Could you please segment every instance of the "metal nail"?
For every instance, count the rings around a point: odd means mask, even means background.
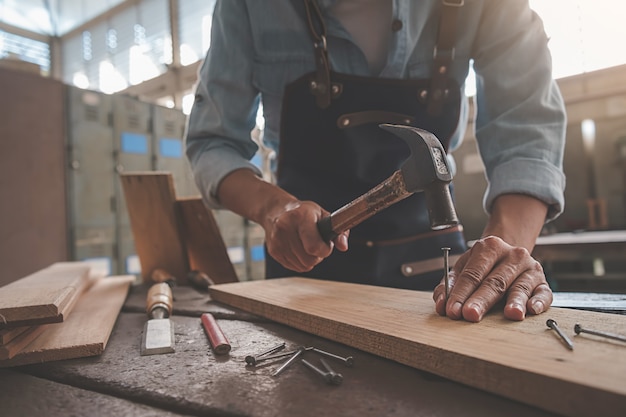
[[[548,319],[545,324],[550,328],[556,331],[556,332],[561,338],[564,342],[568,348],[568,349],[573,350],[574,348],[572,341],[564,334],[558,326],[557,322],[552,319]]]
[[[339,374],[332,372],[326,372],[320,369],[311,363],[302,358],[301,362],[310,369],[319,375],[329,384],[340,385],[343,379],[343,377]]]
[[[583,328],[580,324],[575,324],[574,329],[574,330],[576,334],[585,333],[595,335],[612,339],[624,342],[626,342],[626,337],[624,336],[619,335],[611,333],[601,331],[591,330]]]
[[[273,376],[277,376],[281,373],[292,363],[305,351],[305,348],[300,348],[294,353],[290,359],[269,375]]]
[[[339,385],[343,381],[343,377],[342,374],[335,372],[326,361],[322,358],[320,358],[320,361],[326,370],[330,375],[330,381],[332,384]]]
[[[283,342],[259,354],[253,356],[249,355],[245,357],[245,360],[248,365],[255,365],[259,360],[262,357],[281,350],[285,348],[285,342]]]
[[[445,294],[445,298],[446,302],[447,303],[449,296],[449,254],[450,248],[448,247],[445,247],[441,248],[443,252],[444,270]]]
[[[354,359],[350,356],[345,358],[316,348],[312,348],[313,351],[331,358],[339,360],[343,362],[346,366],[351,367],[352,367],[354,363]]]
[[[255,365],[265,361],[282,358],[293,355],[293,354],[297,353],[299,349],[295,350],[287,351],[284,352],[278,353],[277,354],[264,356],[256,359],[256,362],[252,365]]]

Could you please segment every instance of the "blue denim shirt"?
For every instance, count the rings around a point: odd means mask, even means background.
[[[551,73],[551,59],[542,22],[529,8],[526,0],[466,0],[459,14],[456,46],[451,73],[463,88],[471,59],[477,76],[477,96],[476,137],[489,184],[483,201],[486,212],[499,194],[518,193],[531,195],[550,205],[548,219],[556,217],[563,210],[565,179],[562,170],[566,117],[561,95]],[[264,144],[278,151],[282,94],[288,83],[315,69],[312,41],[306,24],[293,6],[291,0],[218,0],[213,16],[212,43],[199,73],[195,101],[188,120],[186,135],[187,154],[198,186],[209,206],[219,208],[216,193],[220,181],[233,170],[247,168],[261,174],[250,161],[258,149],[251,136],[259,103],[262,103],[265,121]],[[401,29],[393,33],[386,67],[378,74],[371,74],[365,56],[339,21],[329,14],[328,9],[334,0],[318,0],[326,21],[330,64],[334,71],[359,75],[392,78],[426,78],[430,76],[439,20],[440,0],[393,0],[393,18],[402,21]],[[451,143],[451,151],[460,145],[467,122],[468,103],[464,99],[459,125]]]

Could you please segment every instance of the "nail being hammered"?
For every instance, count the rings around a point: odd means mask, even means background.
[[[445,293],[445,299],[447,303],[449,296],[449,254],[450,248],[446,247],[442,248],[443,253],[444,271]]]

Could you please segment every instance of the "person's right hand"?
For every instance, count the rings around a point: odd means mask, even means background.
[[[341,234],[328,244],[322,238],[317,228],[317,222],[329,213],[317,204],[311,201],[299,201],[287,204],[283,209],[264,224],[266,245],[269,253],[273,258],[286,268],[298,272],[307,272],[331,254],[334,247],[341,251],[346,251],[348,247],[348,231]]]

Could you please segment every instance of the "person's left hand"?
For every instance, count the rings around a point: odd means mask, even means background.
[[[479,322],[490,309],[501,299],[506,298],[504,314],[507,319],[521,321],[528,314],[539,314],[547,310],[553,301],[552,292],[546,280],[541,264],[533,258],[525,248],[512,246],[497,236],[488,236],[476,241],[472,248],[461,256],[452,269],[449,275],[449,300],[445,303],[445,284],[443,280],[434,290],[433,297],[437,314],[446,315],[452,319],[464,319],[471,322]]]

